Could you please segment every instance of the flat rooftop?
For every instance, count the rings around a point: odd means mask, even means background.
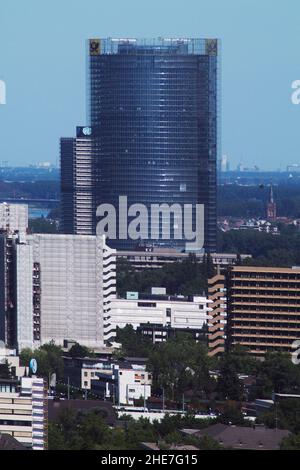
[[[296,273],[300,273],[300,267],[296,266],[287,268],[279,267],[270,267],[250,266],[233,266],[229,269],[234,272],[254,272],[275,273],[291,273],[289,274]]]

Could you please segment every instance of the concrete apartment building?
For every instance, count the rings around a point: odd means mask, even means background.
[[[110,300],[115,297],[115,252],[107,246],[103,237],[82,235],[37,234],[31,235],[20,234],[11,236],[2,234],[0,241],[3,247],[9,246],[9,256],[0,251],[0,261],[5,273],[0,280],[0,295],[0,339],[7,345],[21,350],[26,347],[35,347],[53,340],[62,346],[65,340],[76,341],[89,347],[95,348],[103,346],[103,321],[109,310]]]
[[[93,168],[93,144],[91,136],[92,129],[88,127],[76,127],[76,138],[62,138],[60,144],[62,158],[61,159],[61,173],[62,191],[64,195],[61,202],[62,214],[62,218],[61,223],[64,228],[64,233],[84,235],[88,235],[93,234],[93,226],[95,222],[96,209],[92,192]]]
[[[45,388],[43,379],[34,377],[23,377],[20,379],[0,379],[0,433],[7,434],[13,437],[25,446],[34,450],[43,450],[47,448],[47,393]]]
[[[227,279],[227,303],[228,307],[227,330],[227,341],[229,347],[239,344],[246,347],[255,356],[262,357],[269,351],[279,351],[293,353],[293,342],[300,339],[300,267],[290,268],[235,266],[229,269]]]
[[[15,329],[14,314],[15,308],[14,303],[15,287],[14,276],[13,237],[18,233],[25,234],[28,229],[28,206],[23,204],[15,204],[1,203],[0,206],[0,340],[11,347],[15,341]]]
[[[219,273],[212,278],[208,280],[208,299],[211,301],[210,306],[211,310],[208,328],[208,339],[209,355],[212,356],[222,354],[225,350],[226,333],[227,311],[227,299],[226,280],[224,275]]]
[[[127,325],[132,325],[134,329],[147,325],[166,327],[179,330],[201,330],[206,323],[209,317],[210,309],[209,305],[210,301],[205,296],[194,296],[189,298],[182,296],[167,296],[165,289],[160,290],[160,294],[155,294],[155,289],[152,289],[152,294],[146,295],[140,294],[136,292],[127,292],[127,299],[120,298],[112,299],[110,305],[110,312],[104,327],[104,335],[105,341],[111,341],[116,335],[117,327],[123,328]]]
[[[103,314],[106,290],[114,286],[114,279],[105,282],[104,278],[107,274],[104,264],[108,249],[102,237],[90,236],[54,235],[33,235],[28,238],[29,252],[32,248],[33,263],[38,264],[40,272],[40,295],[35,301],[40,304],[41,332],[40,342],[44,344],[54,339],[57,344],[63,344],[64,340],[75,340],[89,347],[103,346]]]

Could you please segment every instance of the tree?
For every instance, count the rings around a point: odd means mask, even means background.
[[[177,431],[185,427],[200,429],[206,427],[212,423],[207,420],[196,419],[192,416],[166,416],[161,422],[155,421],[152,424],[148,419],[142,418],[137,420],[127,417],[122,427],[117,425],[112,429],[106,424],[100,411],[96,410],[92,410],[88,412],[81,412],[77,413],[70,408],[64,408],[58,417],[57,423],[50,423],[49,430],[49,450],[139,450],[141,442],[160,442],[168,447],[171,444],[183,442],[189,442]],[[215,443],[210,440],[203,440],[202,448],[214,448]]]
[[[49,450],[62,450],[60,449],[69,450],[80,450],[82,444],[78,430],[78,417],[76,413],[70,408],[65,408],[60,412],[57,423],[51,423],[51,426],[49,428]]]
[[[278,352],[268,353],[265,358],[265,362],[261,363],[257,377],[257,392],[261,398],[272,398],[272,392],[281,393],[291,393],[296,394],[300,392],[300,368],[292,362],[289,355]]]
[[[223,399],[227,399],[240,401],[243,397],[243,388],[241,383],[238,377],[238,373],[234,358],[232,358],[230,354],[226,353],[222,358],[220,362],[220,376],[218,382],[217,389],[220,395]]]
[[[59,378],[63,377],[63,373],[64,365],[62,354],[63,354],[61,347],[57,346],[52,342],[42,346],[34,351],[29,348],[26,348],[21,351],[20,356],[21,365],[29,367],[30,358],[36,358],[38,365],[38,375],[47,378],[49,377],[49,374],[56,373],[57,377]]]
[[[109,444],[109,431],[108,427],[104,421],[102,416],[95,411],[90,412],[85,414],[80,415],[79,426],[80,426],[79,433],[81,440],[81,450],[93,450],[97,446]]]
[[[103,419],[102,413],[95,410],[87,412],[82,412],[76,413],[72,408],[68,407],[63,409],[59,415],[57,423],[52,423],[49,429],[49,449],[52,450],[58,449],[71,450],[94,450],[106,445],[106,448],[109,449],[109,444],[111,440],[111,431]]]
[[[282,227],[280,235],[276,236],[266,233],[249,230],[231,230],[225,233],[218,231],[218,248],[220,252],[248,253],[253,256],[243,261],[241,264],[263,266],[280,266],[287,267],[300,264],[300,236],[299,231],[294,228],[290,228]]]
[[[278,402],[273,406],[266,412],[258,417],[258,422],[265,424],[268,427],[273,428],[278,427],[282,429],[287,429],[294,433],[300,433],[300,400],[293,398],[291,399],[284,399]]]
[[[203,263],[204,263],[206,277],[209,279],[213,277],[216,273],[216,270],[213,261],[213,259],[210,253],[209,253],[205,255],[204,254],[204,259]]]
[[[239,345],[236,345],[230,349],[227,353],[226,360],[232,364],[235,369],[237,373],[244,374],[256,375],[261,365],[261,362],[250,355],[247,349],[243,346]]]
[[[191,415],[172,415],[166,414],[160,422],[154,421],[153,425],[157,434],[158,434],[160,439],[166,439],[166,436],[173,433],[175,429],[176,430],[185,428],[196,429],[202,429],[207,427],[217,421],[213,419],[198,419]]]
[[[199,450],[221,450],[222,448],[222,446],[216,440],[209,436],[205,435],[203,437],[197,438],[196,438],[194,442],[196,447],[198,447]]]
[[[293,434],[283,439],[280,445],[280,450],[300,450],[300,434]]]
[[[179,431],[175,430],[174,430],[165,436],[164,442],[171,445],[178,444],[182,442],[182,436]]]
[[[69,355],[73,358],[81,358],[94,356],[94,353],[88,348],[79,344],[80,343],[75,343],[71,348],[69,352]]]
[[[0,378],[7,379],[7,378],[11,378],[11,372],[10,370],[8,361],[6,359],[5,363],[1,364],[0,365]]]
[[[236,406],[228,405],[228,403],[218,420],[222,423],[228,425],[230,424],[235,425],[242,425],[246,422],[244,422],[244,417],[240,410]]]
[[[56,423],[50,422],[49,421],[48,430],[48,441],[49,449],[52,450],[66,450],[66,443],[64,437],[64,435],[61,429]]]
[[[49,370],[48,374],[51,373],[55,372],[58,378],[64,377],[63,376],[64,364],[63,357],[63,352],[61,347],[54,344],[54,342],[51,342],[47,344],[42,345],[40,349],[42,352],[45,351],[47,355],[47,359]]]
[[[116,340],[122,344],[122,351],[123,355],[129,356],[148,357],[149,353],[153,346],[151,340],[147,338],[145,338],[135,330],[132,325],[127,325],[121,329],[117,327],[117,336]]]
[[[132,450],[136,450],[140,448],[140,442],[157,442],[157,435],[154,427],[149,420],[144,418],[140,418],[139,420],[135,421],[129,422],[125,431],[126,436],[127,448]]]
[[[201,343],[197,343],[186,334],[179,334],[166,342],[158,344],[150,353],[148,365],[149,370],[153,373],[154,386],[165,390],[165,395],[172,399],[177,398],[181,400],[183,393],[188,390],[193,390],[195,395],[204,396],[213,389],[213,382],[209,375],[209,368],[211,361],[208,357],[206,348]]]
[[[211,273],[212,265],[212,259],[209,263],[209,269],[207,266],[206,256],[203,262],[199,262],[194,254],[190,254],[187,259],[180,262],[176,262],[164,265],[161,269],[146,269],[140,272],[136,272],[132,267],[128,261],[122,260],[118,261],[117,270],[117,290],[120,296],[124,296],[127,291],[135,291],[143,293],[150,292],[151,287],[158,286],[164,286],[170,295],[180,294],[185,295],[191,295],[200,294],[207,290],[207,268]]]

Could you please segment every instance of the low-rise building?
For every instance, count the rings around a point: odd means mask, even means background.
[[[167,341],[171,338],[175,338],[178,334],[182,333],[186,333],[190,334],[191,338],[197,342],[201,341],[205,343],[207,342],[207,327],[206,322],[201,329],[181,327],[175,328],[168,325],[165,326],[161,324],[146,323],[146,324],[141,323],[141,325],[137,327],[137,331],[146,338],[150,340],[153,344]]]
[[[110,399],[115,403],[119,405],[134,405],[135,400],[143,399],[145,401],[151,396],[152,374],[146,370],[146,364],[136,364],[132,362],[127,361],[123,362],[117,363],[112,363],[110,371],[106,370],[102,372],[95,372],[96,378],[90,382],[92,390],[100,395],[105,399]]]
[[[189,297],[179,296],[169,296],[165,294],[154,294],[152,289],[152,294],[147,295],[134,292],[127,293],[127,298],[112,299],[109,314],[104,325],[104,341],[111,341],[116,337],[117,327],[123,328],[127,325],[132,325],[134,329],[154,325],[158,328],[158,326],[165,327],[175,330],[186,330],[199,332],[206,324],[209,318],[210,310],[209,306],[210,302],[205,296],[193,296]]]
[[[279,450],[282,439],[289,436],[290,434],[289,430],[270,429],[260,426],[249,427],[221,424],[220,422],[203,429],[182,429],[181,432],[185,437],[191,437],[202,438],[206,436],[212,438],[218,442],[221,447],[244,450]]]
[[[83,390],[88,390],[93,392],[101,398],[112,401],[116,404],[133,405],[134,401],[141,398],[148,399],[151,395],[152,375],[146,369],[147,360],[142,358],[124,358],[124,360],[104,359],[89,359],[85,358],[83,359],[67,360],[67,364],[65,372],[69,379],[69,383]]]
[[[130,251],[117,250],[117,260],[127,260],[135,271],[141,271],[147,269],[158,269],[166,265],[176,262],[181,262],[188,259],[190,255],[188,252],[180,252],[173,248],[163,248],[148,246],[146,246],[139,249]],[[214,265],[226,268],[231,265],[236,264],[238,256],[233,253],[211,253],[211,257]],[[200,262],[202,262],[204,258],[204,253],[195,253],[196,259]],[[240,256],[242,260],[247,258],[251,258],[251,255],[247,254],[241,254]]]

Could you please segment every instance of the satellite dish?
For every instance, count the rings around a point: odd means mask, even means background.
[[[32,358],[30,361],[30,362],[29,366],[32,373],[35,374],[36,374],[37,370],[37,363],[36,359]]]

